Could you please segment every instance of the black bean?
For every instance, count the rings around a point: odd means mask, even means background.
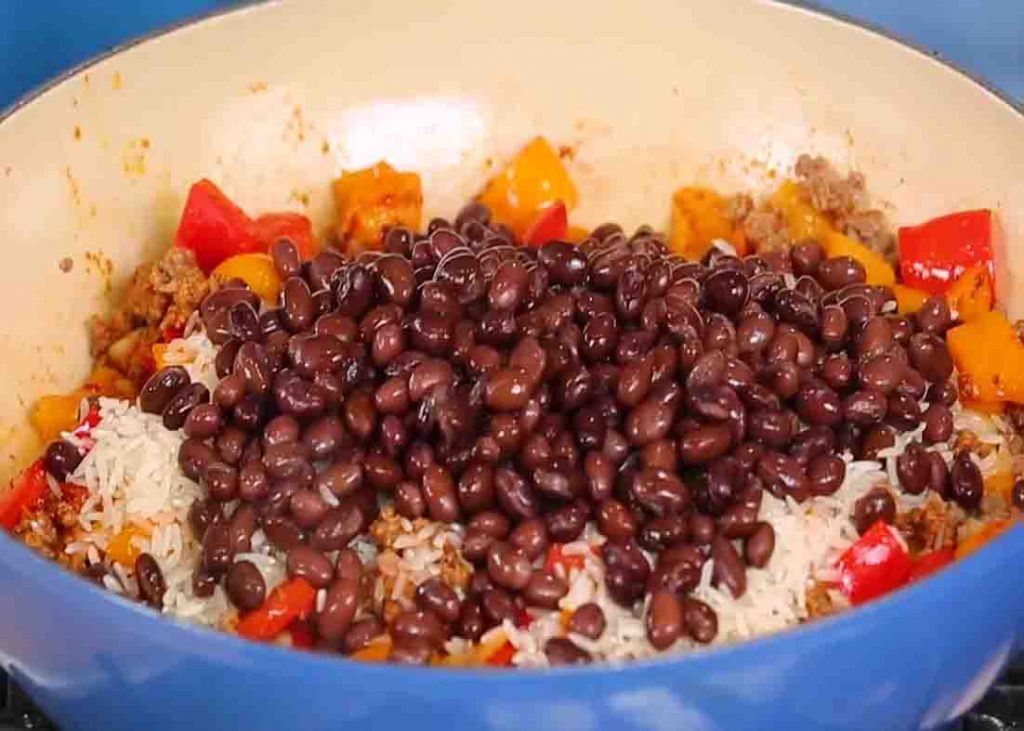
[[[759,568],[764,568],[770,559],[775,547],[775,531],[770,523],[762,521],[756,524],[754,532],[744,541],[744,557],[747,565]]]
[[[569,633],[577,634],[592,640],[598,640],[604,632],[606,625],[606,619],[603,611],[599,605],[591,601],[576,608],[570,617],[567,629]]]
[[[843,416],[849,422],[861,426],[867,426],[881,422],[885,416],[888,408],[888,400],[882,392],[866,388],[858,391],[848,396],[843,403]]]
[[[202,560],[204,569],[214,576],[219,576],[226,572],[231,563],[232,555],[232,543],[228,528],[224,523],[214,522],[209,525],[205,532],[202,544]]]
[[[145,603],[158,610],[162,608],[164,595],[166,591],[166,583],[159,565],[152,555],[144,552],[137,557],[134,564],[134,573],[138,585],[140,597]]]
[[[323,608],[316,614],[315,621],[318,635],[327,640],[341,640],[344,636],[355,615],[359,600],[359,582],[350,578],[339,578],[328,588]]]
[[[880,520],[886,523],[892,523],[895,518],[896,510],[896,503],[888,489],[881,487],[874,487],[854,503],[853,521],[859,533],[863,534],[875,523]]]
[[[550,665],[554,667],[570,665],[587,664],[592,661],[591,654],[580,648],[568,639],[556,637],[548,640],[545,645],[544,651]]]
[[[180,388],[167,402],[161,413],[162,421],[166,429],[175,430],[182,428],[189,413],[195,407],[208,401],[210,394],[206,386],[200,383],[190,383]]]
[[[777,496],[790,496],[798,502],[805,500],[810,495],[810,486],[801,466],[793,458],[774,452],[767,452],[759,459],[757,467],[757,474],[764,481],[765,487]]]
[[[717,634],[718,629],[717,616],[713,609],[702,601],[692,598],[686,598],[682,600],[683,616],[683,623],[688,635],[694,640],[702,644],[706,644],[712,641]]]
[[[745,593],[747,585],[746,572],[743,562],[730,540],[717,535],[711,542],[711,558],[713,562],[713,575],[715,583],[726,587],[733,596],[737,598]]]
[[[863,265],[853,257],[847,256],[842,256],[826,259],[820,263],[815,276],[826,290],[838,290],[849,285],[863,283],[866,279],[866,271]]]
[[[288,551],[286,559],[286,569],[289,577],[296,577],[303,578],[315,588],[327,588],[334,579],[334,568],[328,558],[318,550],[304,545],[298,545]]]
[[[59,482],[65,482],[69,474],[73,473],[84,457],[74,445],[62,439],[58,439],[48,445],[44,455],[44,465],[48,473]]]
[[[363,527],[365,517],[361,509],[353,505],[343,504],[328,511],[316,527],[311,537],[311,545],[321,551],[332,551],[344,548],[359,532]]]
[[[918,326],[923,333],[939,336],[943,335],[952,323],[952,317],[947,300],[944,296],[939,295],[928,298],[921,306],[915,314]]]
[[[923,332],[911,336],[907,351],[912,364],[928,382],[937,384],[946,382],[952,373],[953,363],[947,345],[939,336]]]
[[[647,635],[651,644],[655,649],[662,650],[667,649],[684,633],[681,601],[672,592],[665,590],[658,590],[652,594],[646,622]]]
[[[703,288],[703,297],[705,305],[713,311],[729,315],[735,315],[741,309],[746,302],[748,291],[748,284],[747,277],[741,272],[731,269],[721,269],[714,272],[705,280]]]
[[[155,373],[146,381],[139,393],[139,408],[146,413],[157,414],[162,413],[170,401],[175,397],[178,392],[190,383],[190,378],[187,371],[182,366],[169,366],[163,368]]]
[[[826,496],[834,494],[841,486],[846,474],[846,464],[841,457],[834,454],[822,454],[810,460],[807,466],[807,476],[810,486],[811,493],[818,496]]]
[[[983,481],[980,470],[971,458],[969,452],[961,452],[954,459],[950,471],[949,494],[958,504],[966,510],[975,510],[980,506],[983,493]]]
[[[225,582],[225,587],[228,595],[234,605],[243,611],[253,611],[262,605],[266,597],[266,586],[264,578],[258,568],[251,561],[237,561],[228,570]]]

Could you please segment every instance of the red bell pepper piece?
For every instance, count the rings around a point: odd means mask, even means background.
[[[516,651],[514,646],[510,642],[506,641],[502,646],[487,658],[486,665],[497,667],[506,667],[511,665],[513,657]]]
[[[270,245],[280,238],[288,238],[296,245],[301,259],[305,260],[311,258],[317,253],[313,233],[311,221],[304,215],[292,212],[281,212],[261,215],[253,223],[254,234],[264,248],[269,249]]]
[[[980,265],[988,265],[990,273],[994,278],[993,213],[988,208],[955,213],[937,218],[916,226],[901,227],[898,232],[900,269],[903,284],[935,294],[941,294],[969,268]]]
[[[883,595],[905,584],[910,576],[914,562],[892,527],[882,521],[878,521],[841,555],[837,564],[840,575],[840,588],[853,605],[857,605]]]
[[[8,489],[0,498],[0,525],[8,530],[14,529],[26,511],[35,507],[41,503],[48,489],[48,483],[42,459],[33,463],[12,481]]]
[[[953,562],[955,558],[955,549],[940,549],[923,554],[917,557],[909,577],[909,582],[914,582],[924,578]]]
[[[237,633],[249,639],[266,641],[274,638],[297,620],[306,619],[315,607],[316,590],[303,578],[293,578],[274,588],[262,605],[241,618],[238,624]]]
[[[207,274],[224,260],[237,254],[266,251],[254,234],[252,222],[248,215],[232,201],[210,180],[203,179],[193,184],[189,192],[176,235],[176,244],[194,252],[199,266]]]
[[[296,621],[287,627],[291,639],[292,647],[298,649],[309,649],[313,647],[314,639],[312,630],[308,622],[304,621]]]
[[[555,543],[550,546],[545,562],[545,569],[553,574],[557,565],[562,565],[567,573],[572,568],[583,569],[584,565],[584,556],[577,554],[565,555],[562,550],[564,544]]]
[[[565,239],[568,231],[567,209],[563,201],[557,201],[553,204],[540,210],[536,215],[524,234],[523,241],[526,245],[541,246],[551,241]]]

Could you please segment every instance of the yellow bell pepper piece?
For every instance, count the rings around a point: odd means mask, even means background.
[[[691,260],[699,260],[708,252],[714,240],[721,239],[730,242],[741,256],[746,253],[746,242],[741,229],[733,225],[726,215],[726,199],[713,190],[701,187],[682,187],[674,193],[672,201],[672,218],[669,245],[671,251]]]
[[[108,541],[106,553],[111,560],[126,567],[132,567],[142,550],[135,543],[133,539],[137,537],[142,538],[150,538],[153,529],[147,525],[133,523],[126,526]]]
[[[979,265],[968,269],[946,290],[946,297],[952,310],[958,313],[959,318],[965,322],[971,321],[992,310],[994,303],[992,276],[987,265]]]
[[[891,287],[897,300],[899,314],[910,314],[919,310],[921,306],[929,297],[929,293],[915,288],[900,284],[896,284]]]
[[[805,197],[799,184],[791,180],[785,180],[770,199],[770,203],[781,211],[787,223],[787,227],[793,241],[798,242],[805,239],[813,239],[823,243],[826,237],[835,231],[832,224],[825,215],[813,207]]]
[[[419,228],[421,222],[423,199],[420,177],[416,174],[399,172],[383,160],[368,168],[344,173],[332,183],[338,218],[337,232],[340,240],[345,243],[349,252],[354,253],[367,249],[382,249],[382,236],[387,228],[401,226],[415,230]]]
[[[101,396],[125,399],[132,399],[138,394],[133,383],[115,370],[98,364],[82,386],[68,393],[44,395],[37,400],[30,411],[29,420],[42,441],[49,442],[58,438],[62,432],[74,430],[79,424],[79,408],[83,399],[93,396]]]
[[[558,154],[545,138],[537,137],[524,147],[507,165],[504,169],[488,181],[478,200],[489,208],[494,221],[510,226],[520,237],[524,234],[538,211],[561,200],[569,211],[579,202],[577,190]]]
[[[986,402],[1010,401],[1016,403],[1024,403],[1024,347],[1006,317],[999,312],[991,311],[947,331],[947,344],[959,374],[959,390],[962,398]]]
[[[221,283],[233,278],[240,278],[248,284],[251,290],[268,303],[276,303],[281,287],[281,281],[270,255],[262,253],[248,253],[232,256],[225,260],[213,270],[212,276]]]

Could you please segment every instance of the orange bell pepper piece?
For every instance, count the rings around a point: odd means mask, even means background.
[[[787,227],[792,239],[798,242],[805,239],[812,239],[824,243],[825,238],[835,230],[825,215],[813,207],[806,198],[800,185],[793,180],[785,180],[771,197],[769,203],[781,211],[787,223]]]
[[[387,228],[401,226],[418,229],[421,221],[423,198],[420,179],[418,174],[399,172],[382,160],[369,168],[344,173],[332,183],[338,217],[337,232],[340,240],[346,244],[349,251],[354,253],[367,249],[381,249],[382,237]]]
[[[127,567],[131,567],[142,551],[132,539],[137,538],[149,538],[152,533],[152,528],[148,525],[137,523],[133,523],[123,527],[121,531],[112,537],[108,542],[106,550],[107,557],[113,561]]]
[[[921,306],[930,295],[925,291],[901,284],[896,284],[891,287],[897,300],[899,314],[910,314],[919,310]]]
[[[956,559],[961,559],[975,552],[1009,528],[1014,522],[1010,520],[994,520],[987,523],[978,530],[959,543],[956,549]]]
[[[734,246],[740,256],[747,254],[746,241],[741,231],[726,215],[726,200],[714,190],[701,187],[682,187],[673,193],[672,206],[672,219],[669,240],[669,249],[689,260],[698,260],[706,254],[715,239],[725,240]]]
[[[247,253],[233,256],[225,260],[213,270],[212,276],[219,281],[223,282],[236,277],[245,281],[254,292],[267,302],[276,304],[281,287],[281,281],[271,255],[262,253]]]
[[[313,610],[315,605],[316,591],[311,584],[301,578],[293,578],[274,588],[261,606],[243,616],[239,621],[237,631],[239,635],[249,639],[265,641],[273,639],[297,619],[305,619]]]
[[[537,137],[525,146],[503,169],[489,181],[477,199],[491,210],[492,220],[509,226],[522,238],[538,211],[561,200],[569,211],[576,207],[578,200],[577,190],[558,154],[544,137]]]
[[[995,494],[1001,496],[1008,506],[1011,499],[1011,492],[1016,478],[1011,470],[1001,470],[988,475],[984,479],[984,492],[991,494]]]
[[[951,310],[955,311],[961,320],[965,322],[971,321],[992,310],[994,303],[994,287],[991,273],[987,263],[969,268],[947,289],[946,296]]]
[[[367,662],[383,662],[387,660],[392,646],[392,641],[389,635],[383,635],[350,655],[351,659]]]
[[[1016,403],[1024,403],[1024,347],[1006,317],[999,312],[991,311],[947,331],[947,344],[959,374],[959,387],[961,396],[966,399],[987,402],[1010,401]]]

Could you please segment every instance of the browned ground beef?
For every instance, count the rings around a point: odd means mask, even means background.
[[[896,515],[895,523],[905,537],[912,552],[917,553],[935,550],[956,548],[957,530],[965,518],[964,512],[953,504],[932,496],[924,505]]]

